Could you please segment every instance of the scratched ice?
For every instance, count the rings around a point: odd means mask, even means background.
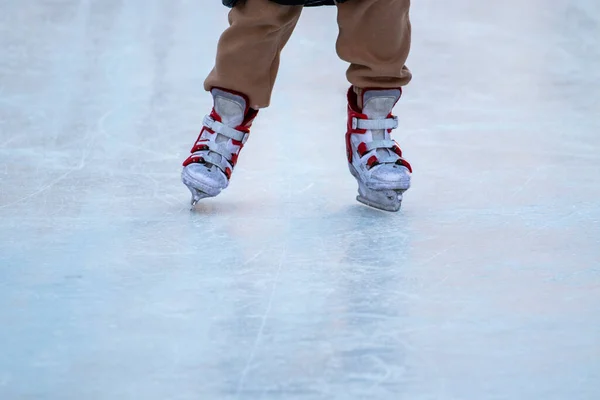
[[[217,1],[151,0],[7,0],[0,3],[0,400],[162,399],[337,399],[444,400],[497,399],[592,400],[600,397],[600,3],[596,0],[416,1],[413,5],[414,44],[409,64],[416,76],[396,111],[402,124],[397,137],[417,172],[400,214],[387,214],[355,203],[356,184],[348,172],[344,159],[345,65],[334,55],[335,8],[307,10],[284,55],[272,107],[261,113],[228,190],[221,197],[203,202],[194,214],[188,210],[189,194],[179,180],[180,166],[211,103],[200,86],[213,61],[216,41],[226,22],[226,10]]]

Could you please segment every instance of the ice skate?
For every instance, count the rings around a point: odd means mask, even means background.
[[[357,181],[359,186],[357,200],[366,205],[383,210],[395,212],[400,209],[404,192],[409,189],[410,185],[412,169],[409,163],[402,158],[402,152],[397,142],[391,139],[391,133],[398,125],[397,117],[391,114],[392,109],[401,96],[401,89],[367,89],[362,91],[360,100],[352,87],[348,93],[348,131],[346,135],[346,144],[350,171]],[[362,110],[358,107],[359,99],[363,105]]]
[[[215,89],[211,91],[214,101],[214,106],[212,112],[204,118],[203,127],[190,155],[183,163],[182,180],[192,193],[192,206],[196,205],[201,199],[217,196],[223,190],[228,187],[232,172],[236,164],[240,152],[248,138],[251,125],[258,111],[249,107],[248,99],[242,94],[222,89]]]

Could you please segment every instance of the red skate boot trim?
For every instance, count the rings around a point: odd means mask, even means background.
[[[396,161],[397,166],[398,165],[401,165],[407,168],[411,174],[413,172],[411,164],[409,162],[402,158],[401,158]]]
[[[363,157],[368,151],[367,146],[363,141],[362,144],[361,142],[357,148],[357,151],[360,157]]]
[[[371,156],[367,161],[367,165],[369,168],[369,169],[374,167],[380,164],[380,163],[377,157],[375,156]]]
[[[205,163],[205,159],[202,157],[198,155],[190,155],[185,161],[184,160],[183,167],[187,167],[189,165],[193,163],[198,163],[203,164]]]
[[[401,149],[398,143],[394,141],[396,143],[394,147],[391,149],[400,157],[402,157],[403,154]]]
[[[349,162],[352,163],[353,159],[353,155],[351,141],[351,134],[363,134],[368,131],[364,129],[357,129],[356,121],[359,119],[369,119],[366,115],[358,111],[357,100],[357,96],[352,86],[347,93],[348,105],[347,109],[348,115],[347,125],[346,142],[347,157]]]
[[[190,152],[193,153],[203,150],[208,150],[208,146],[206,145],[201,144],[210,141],[207,139],[202,139],[203,133],[207,131],[210,133],[215,133],[206,127],[203,127],[199,134],[199,135],[195,143]],[[187,160],[183,163],[187,162]]]
[[[222,122],[222,118],[221,117],[216,111],[214,108],[214,106],[209,115],[214,121],[218,122]]]
[[[235,167],[237,163],[239,155],[238,153],[232,153],[230,161],[233,166]]]
[[[192,153],[194,153],[200,151],[204,151],[209,150],[209,146],[208,145],[199,143],[200,144],[198,144],[192,148]]]

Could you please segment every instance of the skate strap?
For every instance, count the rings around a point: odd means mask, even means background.
[[[220,122],[216,121],[208,115],[205,117],[203,122],[205,126],[209,128],[216,133],[220,134],[229,138],[243,143],[244,145],[248,138],[248,134],[235,129]]]
[[[211,151],[201,151],[193,153],[193,156],[201,157],[205,162],[216,166],[224,172],[227,168],[233,169],[233,167],[225,158],[218,154]]]
[[[367,152],[372,150],[379,149],[389,149],[393,148],[396,144],[397,143],[393,140],[373,140],[375,141],[367,142],[365,143]]]
[[[395,115],[391,118],[383,119],[359,119],[355,117],[352,118],[352,129],[374,130],[395,129],[398,127],[398,119]]]
[[[208,143],[208,150],[212,153],[216,153],[223,156],[227,158],[229,156],[233,153],[232,152],[228,147],[226,144],[228,142],[218,143],[214,142],[216,141],[209,141],[211,142],[206,142],[204,143]]]
[[[399,157],[395,154],[389,154],[385,156],[382,156],[378,155],[377,157],[377,161],[382,164],[391,163],[395,163],[398,161]]]

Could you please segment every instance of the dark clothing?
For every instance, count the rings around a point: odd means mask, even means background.
[[[270,0],[276,3],[283,5],[288,5],[292,6],[293,5],[314,6],[331,5],[335,5],[335,2],[340,3],[347,1],[348,0],[338,0],[334,2],[334,0]],[[224,5],[229,7],[233,7],[239,1],[244,1],[242,0],[222,0]]]
[[[334,0],[270,0],[279,4],[286,5],[297,5],[312,6],[333,5],[337,2],[338,3],[342,3],[348,0],[338,0],[334,2]]]

